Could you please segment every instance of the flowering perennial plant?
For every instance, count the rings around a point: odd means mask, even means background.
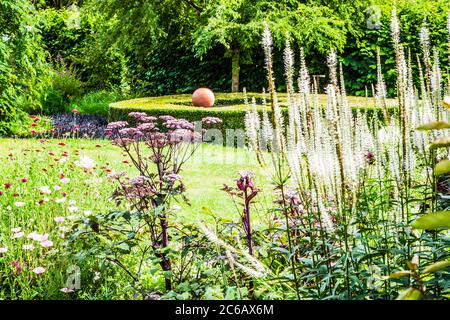
[[[129,158],[139,175],[133,178],[128,178],[124,174],[112,173],[108,177],[118,182],[119,186],[114,193],[112,198],[119,204],[123,201],[127,203],[131,209],[139,213],[142,224],[140,232],[148,234],[149,244],[145,251],[153,250],[163,271],[167,273],[165,281],[166,290],[170,290],[172,286],[169,274],[172,268],[168,251],[169,243],[169,218],[171,201],[179,197],[188,202],[184,195],[185,187],[180,173],[183,165],[190,159],[202,141],[203,132],[197,132],[195,124],[183,119],[177,119],[170,116],[152,117],[142,112],[133,112],[128,115],[136,120],[136,127],[129,127],[127,122],[123,121],[108,124],[106,131],[107,136],[112,139],[112,144],[120,147]],[[205,118],[202,122],[206,125],[212,125],[220,122],[219,118]]]
[[[448,117],[443,89],[442,77],[438,55],[431,45],[427,26],[423,26],[420,33],[423,67],[418,62],[420,90],[414,86],[413,61],[401,42],[400,25],[394,8],[391,21],[391,29],[398,76],[398,112],[393,115],[389,114],[386,107],[386,87],[384,83],[380,53],[377,49],[377,82],[374,88],[374,100],[383,116],[382,123],[377,116],[369,116],[364,112],[352,110],[349,105],[341,65],[335,52],[331,50],[327,61],[329,69],[329,83],[326,88],[327,100],[325,108],[319,105],[317,83],[311,82],[302,50],[300,54],[300,68],[298,82],[298,91],[294,91],[294,55],[288,41],[284,52],[285,70],[288,100],[288,116],[285,120],[281,115],[281,107],[278,102],[272,64],[272,41],[269,29],[265,29],[262,42],[266,58],[266,67],[268,75],[268,91],[271,97],[271,118],[264,98],[261,115],[254,99],[250,105],[247,98],[246,130],[249,147],[255,151],[259,163],[267,172],[276,186],[279,198],[276,202],[287,219],[283,230],[287,231],[292,278],[298,290],[300,279],[314,279],[310,284],[315,285],[319,296],[326,290],[331,296],[333,286],[344,285],[347,299],[352,299],[355,278],[360,277],[364,267],[355,260],[355,248],[363,247],[367,255],[380,254],[386,266],[385,275],[390,274],[390,246],[402,246],[403,260],[410,260],[419,247],[426,244],[417,242],[418,235],[411,235],[409,226],[418,212],[411,204],[411,199],[425,192],[422,207],[426,205],[435,208],[434,188],[426,188],[416,179],[418,164],[433,168],[438,154],[427,147],[436,139],[434,146],[443,146],[442,136],[449,128],[441,124],[442,131],[414,130],[424,123],[444,123],[440,120]],[[312,270],[297,269],[301,258],[312,260],[312,269],[316,270],[322,264],[327,272],[321,277],[308,275]],[[383,254],[375,250],[373,240],[378,231],[384,235]],[[369,196],[374,190],[378,190],[377,209],[367,208]],[[333,280],[338,260],[341,264],[345,281],[340,283]],[[424,176],[431,186],[435,185],[436,179],[428,169]],[[304,243],[301,236],[307,236],[309,244]],[[385,292],[389,291],[390,285],[385,283]],[[440,153],[443,158],[448,153]],[[399,235],[392,238],[391,234]]]

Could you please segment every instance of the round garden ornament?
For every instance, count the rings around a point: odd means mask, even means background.
[[[210,107],[214,106],[215,98],[214,94],[210,89],[206,88],[198,88],[193,94],[192,98],[192,102],[194,106],[203,107]]]

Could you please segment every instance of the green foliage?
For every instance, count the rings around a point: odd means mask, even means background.
[[[74,101],[74,107],[82,114],[101,115],[107,117],[109,110],[109,104],[117,101],[124,97],[122,94],[114,92],[102,91],[98,91],[89,93]]]
[[[450,211],[439,211],[422,216],[415,221],[412,225],[413,228],[420,229],[428,230],[445,229],[450,229]]]
[[[37,112],[41,109],[40,98],[42,92],[46,87],[48,83],[48,65],[46,64],[44,51],[41,46],[41,39],[33,16],[34,10],[28,1],[22,0],[14,1],[2,0],[0,3],[0,29],[2,33],[0,40],[0,134],[8,134],[11,130],[11,123],[15,121],[18,125],[25,116],[24,111]],[[24,110],[20,110],[20,106],[24,106]],[[20,102],[18,106],[17,102],[18,98]]]
[[[63,113],[74,100],[82,96],[83,92],[83,84],[74,73],[72,68],[66,69],[66,67],[62,64],[58,71],[53,72],[52,77],[52,81],[50,89],[44,94],[42,101],[44,114],[52,114]]]
[[[65,63],[69,65],[73,64],[78,65],[81,51],[86,43],[86,38],[92,27],[86,17],[77,11],[72,12],[65,9],[57,10],[51,8],[39,11],[38,19],[38,27],[41,33],[43,43],[53,62],[57,62],[61,59],[64,59]]]
[[[275,50],[279,50],[284,44],[288,33],[297,58],[300,46],[304,48],[308,65],[312,74],[326,74],[326,66],[323,62],[330,48],[335,48],[341,57],[348,92],[360,96],[371,95],[376,75],[376,47],[381,47],[381,55],[389,96],[395,96],[396,74],[390,32],[390,15],[393,4],[382,1],[341,1],[337,4],[318,0],[305,1],[241,0],[216,0],[208,1],[192,0],[138,1],[105,0],[105,1],[84,1],[79,12],[80,26],[74,29],[67,23],[69,14],[61,5],[46,5],[39,15],[43,41],[53,60],[60,54],[69,64],[74,64],[87,90],[110,90],[123,87],[138,95],[159,95],[190,92],[201,86],[206,86],[218,91],[228,91],[231,83],[232,58],[236,49],[239,53],[241,88],[259,92],[265,86],[264,59],[261,53],[260,38],[263,22],[267,21],[274,35]],[[431,43],[438,48],[444,66],[448,66],[446,16],[449,6],[446,0],[426,1],[401,0],[396,2],[402,28],[402,42],[411,49],[411,57],[416,62],[416,54],[421,55],[418,35],[424,19],[430,30]],[[276,77],[280,90],[285,89],[282,59],[277,59],[274,64]],[[368,21],[379,25],[380,29],[368,28]],[[443,73],[447,74],[447,67],[442,67]]]
[[[207,23],[200,26],[193,35],[194,41],[194,50],[201,56],[217,43],[231,50],[234,42],[243,50],[259,47],[264,21],[267,22],[274,35],[274,39],[279,46],[283,46],[287,34],[303,45],[307,49],[313,47],[321,53],[328,52],[330,48],[342,49],[345,42],[345,26],[343,22],[333,9],[316,3],[314,5],[306,4],[295,1],[281,1],[259,0],[255,1],[243,0],[220,0],[212,1],[204,8],[201,15]]]
[[[366,18],[362,23],[357,23],[353,26],[359,30],[358,34],[349,36],[341,59],[345,67],[345,77],[349,91],[354,94],[364,96],[366,87],[371,94],[371,84],[376,83],[376,48],[380,47],[382,61],[385,80],[388,90],[388,95],[393,97],[396,93],[396,73],[390,29],[390,22],[393,3],[380,0],[370,2],[377,7],[370,10],[364,9]],[[447,14],[450,9],[449,2],[445,0],[427,1],[401,0],[396,2],[397,11],[401,27],[402,43],[410,50],[412,61],[417,62],[416,56],[422,56],[420,41],[419,37],[422,24],[425,18],[425,24],[430,30],[430,38],[432,45],[438,48],[443,67],[448,65],[448,47],[447,43],[448,35],[446,29]],[[380,27],[369,29],[367,23],[371,16],[375,16],[374,23]],[[413,72],[417,75],[418,70],[414,68]],[[443,68],[443,73],[447,73],[447,68]]]

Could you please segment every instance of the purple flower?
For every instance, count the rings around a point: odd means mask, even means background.
[[[293,188],[288,188],[284,193],[285,198],[287,202],[293,205],[299,205],[300,203],[300,198],[298,193],[297,190]]]
[[[125,176],[125,172],[113,172],[107,175],[107,179],[111,179],[112,180],[116,179],[117,180]]]
[[[141,117],[139,120],[144,123],[149,123],[157,120],[159,118],[157,118],[153,116],[144,116],[146,117]]]
[[[110,137],[118,133],[119,130],[124,128],[128,126],[128,122],[124,121],[120,121],[116,122],[113,122],[108,124],[105,131],[106,136]]]
[[[16,261],[12,261],[11,263],[14,269],[14,273],[16,273],[20,274],[23,270],[23,269],[21,265],[20,261],[14,260]]]
[[[237,186],[239,190],[244,191],[248,188],[254,189],[253,188],[255,187],[252,179],[253,173],[253,172],[247,170],[243,170],[239,172],[240,176],[240,179],[237,180]]]
[[[131,117],[135,118],[137,120],[141,119],[140,118],[148,116],[145,112],[130,112],[132,113],[127,114]]]
[[[159,119],[161,119],[163,121],[175,120],[176,119],[172,116],[168,115],[163,115],[165,116],[160,116]]]
[[[215,124],[222,123],[222,120],[220,118],[214,117],[206,117],[202,119],[202,123],[209,125],[213,125]]]
[[[137,128],[137,130],[141,131],[142,132],[146,132],[151,131],[156,129],[156,128],[155,124],[151,123],[142,123],[144,124],[140,124]]]
[[[119,134],[124,136],[137,138],[138,137],[142,136],[142,132],[135,128],[125,128],[120,130],[119,129]]]
[[[128,122],[124,121],[120,121],[116,122],[112,122],[107,125],[107,130],[116,130],[124,128],[127,126],[128,126]]]
[[[174,183],[174,182],[182,180],[182,177],[180,175],[173,173],[169,173],[171,174],[167,174],[164,178],[164,180],[168,181],[169,182]]]
[[[150,179],[144,176],[139,176],[130,180],[130,184],[134,186],[142,186]]]
[[[202,136],[198,132],[194,132],[186,129],[180,129],[173,131],[170,135],[170,141],[176,143],[185,142],[192,143],[197,142],[197,143],[202,141]]]
[[[121,147],[126,147],[133,143],[134,141],[134,140],[127,138],[119,138],[112,141],[112,144]]]
[[[192,123],[184,119],[172,119],[165,122],[165,126],[169,129],[175,130],[178,129],[194,130],[195,129],[195,125]]]

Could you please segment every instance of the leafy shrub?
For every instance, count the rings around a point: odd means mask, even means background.
[[[72,70],[68,70],[61,73],[58,73],[54,76],[52,85],[54,90],[58,91],[62,94],[63,98],[67,101],[71,101],[79,97],[83,94],[83,85],[81,81],[75,75]]]
[[[85,40],[91,29],[90,23],[85,15],[80,15],[80,23],[78,26],[70,23],[71,13],[64,9],[58,10],[51,8],[38,11],[37,21],[41,33],[43,45],[50,55],[53,61],[62,56],[68,64],[72,65],[78,62],[82,47],[85,45]]]
[[[51,122],[49,118],[31,115],[31,116],[25,113],[18,113],[11,120],[8,124],[9,134],[11,136],[22,138],[36,137],[52,129]]]
[[[51,132],[53,136],[72,135],[81,137],[98,138],[105,138],[105,131],[107,123],[106,118],[101,116],[91,115],[80,115],[72,113],[65,113],[61,114],[52,115],[50,118],[53,124],[53,132]]]
[[[83,83],[79,80],[72,66],[67,68],[62,60],[61,60],[58,68],[59,70],[53,73],[51,89],[43,96],[42,101],[44,114],[55,114],[67,111],[69,105],[83,94]]]
[[[45,60],[45,55],[44,51],[40,45],[41,38],[33,20],[33,9],[27,1],[19,0],[13,3],[10,1],[0,1],[0,29],[3,35],[0,44],[0,134],[4,135],[11,134],[11,128],[17,128],[25,118],[23,107],[28,111],[37,111],[41,108],[40,95],[44,91],[48,84],[48,75],[49,67]]]
[[[62,93],[61,92],[54,89],[50,89],[44,94],[42,98],[43,110],[46,114],[55,114],[60,113],[65,111],[65,109],[66,103]]]
[[[94,92],[88,93],[74,102],[78,111],[82,114],[100,115],[106,117],[108,116],[109,104],[118,100],[123,96],[119,93],[113,92],[103,91]]]

